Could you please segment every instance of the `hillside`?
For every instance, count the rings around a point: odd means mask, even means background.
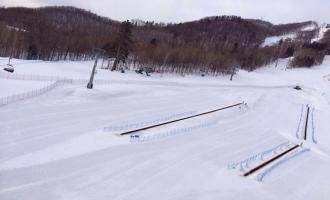
[[[305,43],[310,43],[319,28],[314,21],[276,25],[261,20],[245,19],[235,16],[216,16],[194,21],[177,24],[169,24],[150,22],[135,21],[132,28],[133,36],[132,50],[127,62],[121,64],[127,68],[151,67],[156,71],[186,73],[192,73],[200,71],[204,71],[215,74],[229,72],[233,66],[239,66],[244,69],[252,70],[275,61],[279,57],[285,57],[286,52],[289,47],[299,50]],[[121,23],[92,13],[88,11],[72,7],[60,7],[26,8],[0,8],[0,46],[0,56],[9,56],[17,58],[51,60],[88,60],[94,58],[93,48],[102,48],[109,43],[114,45]],[[294,33],[300,35],[293,40],[285,41],[280,47],[278,43],[268,46],[261,46],[268,37],[281,36],[289,33]],[[311,29],[305,30],[306,27],[315,27]]]

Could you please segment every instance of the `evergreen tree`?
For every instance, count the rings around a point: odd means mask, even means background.
[[[111,69],[111,71],[113,71],[117,70],[117,65],[121,62],[125,63],[131,50],[132,50],[132,26],[130,22],[128,21],[124,21],[126,22],[122,22],[120,29],[120,30],[117,35],[114,42],[110,45],[106,45],[104,48],[108,53],[110,58],[114,58],[115,60]]]
[[[27,59],[30,60],[36,60],[38,57],[38,50],[36,46],[37,45],[32,44],[34,45],[30,45],[28,48],[28,52]]]
[[[282,58],[286,58],[291,57],[293,56],[295,51],[294,47],[290,47],[292,46],[288,47],[283,56],[282,57]]]

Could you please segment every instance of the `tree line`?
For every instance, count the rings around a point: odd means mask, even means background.
[[[136,21],[128,21],[120,22],[108,19],[79,8],[69,7],[19,8],[0,8],[0,56],[9,56],[17,58],[51,60],[89,60],[95,57],[93,49],[100,48],[105,50],[104,59],[109,61],[106,68],[110,70],[117,70],[121,68],[127,68],[136,69],[147,68],[152,71],[178,73],[183,74],[200,72],[214,74],[231,73],[234,66],[249,70],[253,70],[282,58],[294,56],[302,49],[307,49],[306,45],[316,33],[312,31],[300,31],[296,40],[281,41],[275,45],[265,47],[261,46],[266,37],[288,33],[314,23],[310,22],[276,25],[260,20],[245,19],[235,16],[220,16],[210,17],[195,21],[177,24]]]

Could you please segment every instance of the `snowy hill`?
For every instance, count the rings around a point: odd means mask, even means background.
[[[253,72],[239,71],[231,82],[228,76],[215,77],[181,76],[166,74],[155,74],[149,77],[131,72],[124,74],[98,69],[95,79],[95,87],[92,91],[85,88],[91,71],[92,62],[55,62],[12,60],[15,70],[15,74],[0,73],[0,128],[0,199],[49,200],[117,199],[122,200],[169,199],[173,200],[200,199],[206,200],[221,199],[288,199],[302,200],[306,199],[325,200],[330,197],[330,132],[330,57],[328,56],[322,65],[311,69],[287,69],[287,59],[280,61],[278,68],[273,65],[261,68]],[[129,135],[119,136],[118,133],[185,117],[242,102],[248,104],[139,132],[139,139],[132,139]],[[294,145],[300,143],[304,145],[246,178],[241,175],[266,160],[281,153]],[[310,107],[310,120],[307,127],[308,134],[306,142],[303,139],[306,108],[307,103]],[[6,59],[0,59],[0,65],[6,64]],[[302,90],[292,89],[299,84]]]
[[[330,28],[325,24],[323,24],[319,29],[318,33],[316,37],[316,38],[313,39],[312,42],[317,42],[323,39],[324,36],[326,32],[330,30]]]
[[[269,46],[277,45],[281,39],[283,41],[287,40],[291,40],[292,41],[297,40],[298,35],[302,32],[316,31],[316,32],[315,36],[311,39],[311,42],[320,42],[323,38],[326,32],[330,30],[330,28],[328,28],[327,24],[323,24],[319,26],[319,25],[315,23],[311,23],[311,24],[302,27],[296,30],[290,31],[290,33],[282,34],[280,35],[267,37],[261,45],[262,47]]]
[[[135,70],[140,66],[147,66],[155,71],[172,72],[187,74],[192,72],[207,71],[217,74],[226,73],[231,70],[231,66],[239,66],[246,70],[256,69],[280,57],[284,58],[292,56],[292,51],[299,52],[304,44],[308,44],[315,35],[317,24],[312,21],[308,21],[295,23],[275,24],[266,21],[255,19],[246,19],[239,16],[225,15],[208,17],[180,23],[166,23],[150,21],[133,20],[129,23],[122,23],[96,14],[84,9],[68,6],[52,6],[36,8],[16,7],[0,7],[0,31],[2,35],[0,39],[0,56],[32,60],[33,59],[56,61],[61,60],[89,60],[95,57],[96,49],[102,49],[106,51],[104,57],[117,57],[116,43],[120,43],[117,38],[127,38],[122,48],[130,51],[125,63],[134,63]],[[278,41],[288,35],[294,41],[287,41],[279,48]],[[127,31],[120,32],[126,26]],[[127,37],[119,36],[124,33]],[[304,35],[299,33],[304,30]]]

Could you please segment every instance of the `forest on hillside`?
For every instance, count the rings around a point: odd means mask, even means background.
[[[245,19],[235,16],[217,16],[189,22],[176,24],[171,24],[138,21],[120,22],[99,16],[83,9],[71,7],[58,7],[28,8],[18,7],[16,8],[0,8],[0,56],[36,60],[87,60],[94,59],[96,55],[95,49],[103,49],[102,58],[109,62],[108,69],[115,70],[122,68],[138,69],[147,68],[151,71],[164,72],[171,72],[183,74],[201,72],[215,75],[226,73],[232,73],[235,67],[252,70],[275,61],[280,58],[295,57],[291,66],[312,66],[322,61],[325,54],[330,53],[328,47],[330,43],[330,32],[326,33],[326,37],[320,43],[314,44],[310,40],[315,37],[317,29],[302,31],[302,28],[315,23],[310,21],[306,22],[276,25],[261,20]],[[280,40],[277,45],[262,46],[263,41],[268,37],[281,35],[297,31],[298,37],[294,40]]]

